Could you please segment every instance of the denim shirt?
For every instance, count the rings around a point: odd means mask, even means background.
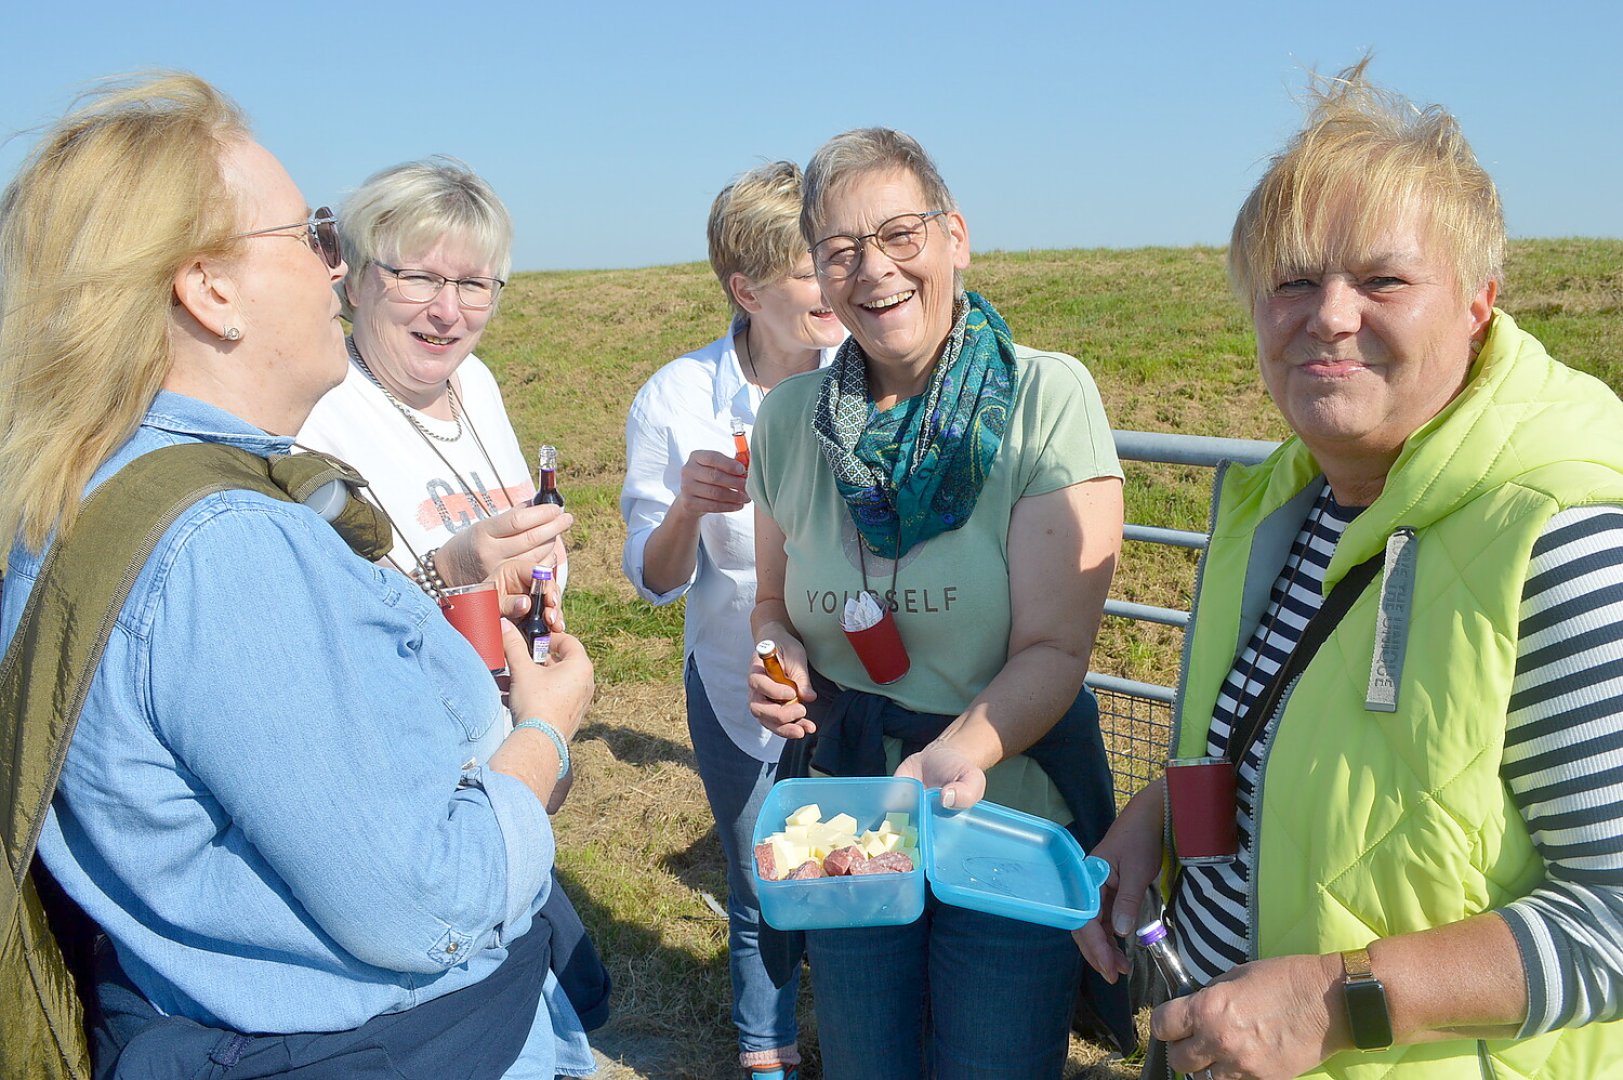
[[[66,890],[108,934],[129,977],[159,1011],[248,1033],[341,1031],[480,981],[506,958],[504,942],[526,932],[548,889],[555,842],[544,807],[520,781],[483,767],[504,736],[498,692],[476,653],[408,579],[356,557],[319,515],[302,506],[237,489],[204,497],[169,527],[135,582],[91,686],[39,844],[39,854]],[[94,474],[91,489],[138,455],[165,445],[198,441],[226,443],[263,455],[291,445],[197,399],[162,391],[134,435]],[[585,1075],[593,1061],[576,1016],[550,974],[542,1008],[511,1076]],[[43,560],[17,543],[0,594],[0,641],[9,645]]]

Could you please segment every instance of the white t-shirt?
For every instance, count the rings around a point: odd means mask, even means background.
[[[411,570],[423,554],[446,543],[452,535],[478,520],[527,503],[535,491],[529,467],[506,413],[500,391],[490,371],[472,354],[457,369],[462,416],[462,435],[453,442],[430,441],[352,360],[344,381],[321,398],[296,437],[300,444],[338,457],[356,468],[369,482],[371,495],[385,510],[395,528],[395,543],[389,555],[403,572]],[[448,437],[456,432],[457,423],[410,411],[428,432]]]
[[[693,656],[711,705],[723,729],[740,749],[765,763],[778,760],[783,741],[769,733],[748,711],[747,675],[755,653],[749,618],[755,602],[754,507],[747,505],[736,512],[703,515],[694,576],[663,595],[650,592],[643,581],[646,542],[674,503],[683,465],[695,450],[706,449],[734,456],[731,424],[735,416],[752,432],[762,394],[745,379],[734,346],[735,325],[724,337],[659,369],[639,391],[629,411],[626,428],[627,470],[619,504],[628,528],[621,569],[642,597],[655,604],[666,604],[686,594],[684,657]],[[827,365],[836,350],[824,349],[819,365]]]

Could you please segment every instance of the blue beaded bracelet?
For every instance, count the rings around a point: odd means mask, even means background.
[[[571,765],[570,756],[567,743],[558,730],[550,724],[538,718],[528,718],[515,725],[513,730],[530,729],[539,731],[548,737],[554,745],[560,758],[560,763],[557,780],[561,781],[568,775]]]

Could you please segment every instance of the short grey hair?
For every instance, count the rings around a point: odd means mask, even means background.
[[[348,269],[342,292],[346,317],[351,315],[347,293],[358,290],[362,275],[373,262],[395,263],[407,252],[415,254],[429,249],[449,234],[487,256],[493,275],[505,280],[511,271],[511,248],[514,230],[510,213],[489,184],[458,159],[437,155],[426,159],[395,165],[373,174],[345,200],[338,214],[343,253]]]
[[[826,218],[826,207],[835,190],[860,175],[890,171],[904,171],[916,179],[928,204],[917,210],[958,210],[957,205],[934,163],[917,140],[903,132],[876,127],[851,130],[831,138],[816,151],[805,171],[800,227],[808,246],[817,244]]]

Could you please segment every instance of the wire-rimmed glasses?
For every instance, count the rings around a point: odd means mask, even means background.
[[[233,235],[230,239],[247,238],[280,235],[303,240],[325,263],[329,269],[337,269],[343,262],[337,227],[337,220],[332,210],[326,206],[315,209],[305,221],[292,223]],[[291,231],[302,228],[307,231],[301,236]]]
[[[447,284],[454,285],[460,306],[467,309],[479,310],[491,307],[506,282],[499,278],[478,276],[455,279],[427,270],[395,267],[373,259],[374,264],[394,278],[400,298],[411,303],[426,303],[435,299]]]
[[[918,256],[924,249],[928,236],[927,224],[930,219],[945,214],[944,209],[897,215],[882,222],[874,232],[864,235],[835,234],[818,241],[810,250],[817,274],[828,280],[843,280],[854,272],[862,260],[864,246],[871,241],[877,250],[895,262],[905,262]]]

